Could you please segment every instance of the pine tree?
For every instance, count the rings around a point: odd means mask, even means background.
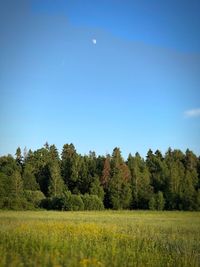
[[[67,145],[69,144],[65,144],[63,147],[62,154],[61,168],[61,172],[63,179],[65,183],[68,187],[70,191],[74,191],[72,190],[77,186],[75,186],[77,181],[79,177],[79,157],[77,153],[73,144]]]
[[[58,162],[54,161],[50,164],[50,178],[48,190],[48,194],[50,197],[54,197],[61,196],[64,191],[64,183],[62,179],[60,174],[60,170]]]
[[[152,193],[152,188],[150,184],[150,174],[148,169],[144,161],[140,156],[139,153],[136,153],[134,158],[131,154],[130,154],[128,158],[128,164],[130,171],[131,175],[131,179],[132,199],[132,208],[143,208],[147,209],[149,204],[149,201],[151,197]]]
[[[128,208],[130,205],[131,200],[131,196],[130,177],[130,172],[123,159],[120,152],[119,148],[115,148],[113,151],[111,162],[111,179],[109,180],[108,189],[108,197],[110,204],[113,209],[119,209]]]
[[[101,184],[105,190],[108,186],[108,183],[110,179],[111,173],[110,159],[110,155],[107,155],[107,156],[104,162],[104,165],[101,178],[100,180]]]
[[[21,167],[19,168],[22,168],[23,161],[22,152],[21,154],[21,149],[22,148],[18,147],[15,154],[16,156],[16,160],[17,164]]]
[[[184,162],[184,156],[182,152],[178,150],[168,150],[167,154],[166,152],[165,160],[168,167],[169,172],[168,174],[166,186],[166,207],[169,209],[181,209],[181,191],[182,191],[181,187],[184,182],[185,170],[183,162]]]
[[[90,194],[95,195],[97,195],[103,202],[104,198],[104,192],[103,188],[100,183],[99,178],[97,175],[94,178],[94,179],[90,186],[90,191],[89,189]]]
[[[31,163],[27,163],[24,168],[22,177],[23,179],[24,189],[29,190],[30,190],[34,191],[39,189],[39,185],[36,181],[36,178],[34,174],[34,168],[29,164]]]

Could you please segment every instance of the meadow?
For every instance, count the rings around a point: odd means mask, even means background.
[[[82,266],[151,266],[200,266],[200,212],[169,212],[165,211],[161,212],[151,211],[132,211],[66,212],[40,211],[0,211],[0,266],[75,266],[73,267]]]

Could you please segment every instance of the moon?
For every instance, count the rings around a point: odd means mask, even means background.
[[[96,39],[92,39],[93,44],[96,45],[97,41]]]

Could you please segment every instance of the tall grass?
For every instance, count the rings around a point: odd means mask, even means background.
[[[0,266],[111,266],[200,266],[200,213],[196,212],[167,212],[133,211],[123,211],[117,212],[113,211],[93,212],[52,212],[46,211],[26,212],[2,211],[0,214]]]

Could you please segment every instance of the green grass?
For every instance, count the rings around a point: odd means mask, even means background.
[[[84,212],[67,212],[31,211],[24,212],[0,211],[0,266],[80,266],[175,266],[200,266],[200,212],[161,212],[139,211],[122,211]]]

